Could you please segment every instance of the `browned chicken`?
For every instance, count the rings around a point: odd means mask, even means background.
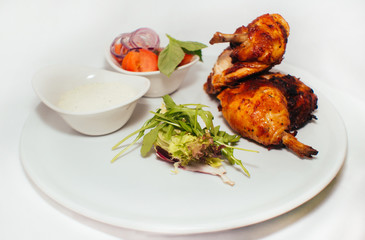
[[[205,91],[209,94],[216,94],[226,87],[235,84],[242,79],[253,74],[262,72],[269,69],[282,61],[285,52],[287,40],[289,33],[289,24],[278,14],[266,14],[257,18],[246,27],[244,26],[239,27],[233,34],[224,34],[219,32],[215,33],[210,42],[212,44],[224,42],[229,42],[230,46],[223,51],[218,58],[208,79],[204,86]]]
[[[242,136],[253,140],[265,146],[285,146],[301,157],[311,157],[319,152],[318,151],[298,141],[294,136],[295,130],[301,127],[314,117],[312,113],[317,107],[317,98],[312,89],[307,86],[298,79],[292,76],[279,73],[267,73],[262,75],[251,77],[233,88],[228,88],[224,90],[217,96],[221,104],[220,109],[224,117],[230,126]]]

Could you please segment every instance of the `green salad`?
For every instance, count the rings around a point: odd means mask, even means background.
[[[137,134],[133,142],[122,149],[112,160],[113,163],[134,144],[143,137],[141,150],[141,154],[144,158],[153,148],[160,158],[166,161],[174,163],[175,171],[179,168],[186,168],[194,171],[193,166],[200,166],[205,165],[213,168],[217,168],[221,167],[223,161],[227,160],[229,164],[235,165],[239,165],[249,178],[249,173],[240,160],[234,157],[233,153],[235,149],[247,151],[251,150],[235,147],[241,136],[228,134],[227,132],[220,130],[220,126],[214,126],[212,112],[203,109],[208,106],[200,104],[183,104],[177,105],[169,95],[163,96],[163,105],[155,112],[151,112],[154,116],[146,121],[141,128],[133,132],[117,143],[112,149],[116,149],[129,138]],[[197,172],[205,172],[204,168],[198,168]],[[204,122],[205,126],[200,125]]]

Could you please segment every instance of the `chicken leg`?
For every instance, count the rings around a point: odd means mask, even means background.
[[[234,34],[224,34],[219,32],[215,33],[210,42],[212,44],[224,42],[229,42],[230,46],[223,51],[218,58],[207,81],[204,86],[205,91],[209,94],[217,94],[227,86],[232,86],[246,77],[269,69],[282,61],[286,48],[287,39],[289,34],[289,24],[278,14],[266,14],[257,18],[246,27],[244,26],[237,28]]]
[[[249,78],[234,88],[228,88],[224,90],[217,96],[220,101],[220,109],[224,117],[230,126],[243,137],[253,140],[265,146],[285,146],[301,157],[308,157],[308,159],[319,152],[315,149],[298,141],[292,132],[305,124],[314,117],[312,113],[317,107],[317,97],[310,88],[305,85],[298,79],[292,76],[279,73],[268,73],[263,75]]]

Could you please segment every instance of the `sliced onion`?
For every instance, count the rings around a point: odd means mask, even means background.
[[[134,48],[130,43],[130,41],[129,41],[132,34],[133,33],[124,33],[122,34],[121,34],[114,39],[111,45],[110,50],[112,54],[113,55],[118,58],[123,58],[128,52],[130,50]],[[122,44],[121,54],[117,54],[115,51],[115,44],[119,44],[118,43]]]
[[[110,47],[110,51],[112,55],[116,57],[117,59],[122,60],[129,51],[133,49],[137,49],[142,48],[150,50],[156,50],[158,49],[160,44],[160,40],[158,35],[156,32],[149,28],[141,28],[129,33],[125,33],[121,34],[115,38]],[[118,43],[122,44],[122,46],[121,53],[119,54],[115,52],[115,44],[120,44]]]
[[[119,36],[121,36],[120,38],[120,42],[123,46],[124,47],[127,49],[131,49],[134,48],[130,43],[130,39],[132,35],[132,33],[124,33]]]
[[[133,47],[138,48],[143,48],[151,50],[158,49],[160,44],[160,40],[158,34],[153,30],[149,28],[139,28],[133,32],[130,38],[130,43]]]

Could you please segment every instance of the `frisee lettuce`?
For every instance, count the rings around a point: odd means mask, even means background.
[[[169,153],[172,159],[178,159],[179,165],[184,166],[191,164],[198,163],[202,163],[211,165],[218,166],[217,160],[218,158],[220,163],[219,155],[221,155],[219,146],[213,143],[213,139],[208,133],[204,136],[198,137],[180,130],[174,129],[171,135],[166,131],[168,127],[160,130],[155,144],[163,149]]]
[[[134,141],[119,152],[112,160],[113,163],[134,144],[143,137],[141,152],[142,157],[147,155],[155,145],[168,152],[174,160],[176,160],[180,166],[184,166],[195,163],[203,163],[215,167],[219,167],[223,160],[223,155],[228,161],[232,165],[236,164],[240,166],[247,176],[251,176],[241,161],[233,155],[234,149],[253,151],[233,146],[239,141],[240,136],[236,135],[232,135],[220,130],[220,126],[214,126],[213,121],[214,118],[211,112],[202,109],[207,106],[200,104],[183,104],[177,105],[169,95],[163,96],[164,107],[159,109],[155,112],[150,112],[155,115],[145,122],[141,128],[131,133],[115,145],[112,149],[117,149],[121,144],[134,135],[138,134]],[[201,120],[205,125],[203,128],[198,121]],[[145,130],[150,130],[146,135]]]

